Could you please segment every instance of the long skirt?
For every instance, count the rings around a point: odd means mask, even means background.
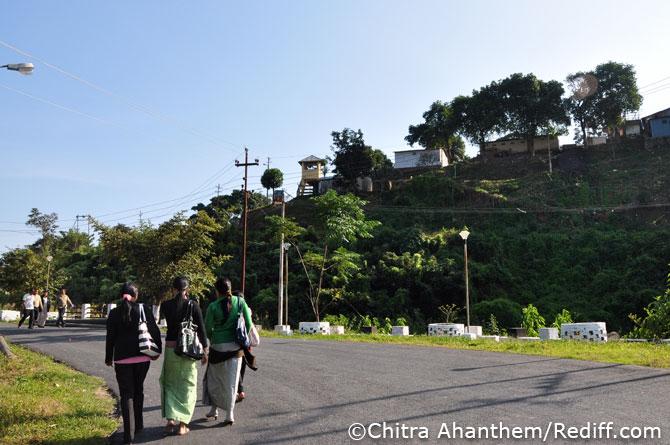
[[[173,348],[165,347],[163,366],[159,381],[161,386],[161,399],[162,417],[168,419],[173,420],[187,424],[191,421],[194,411],[197,397],[197,361],[176,355]]]
[[[210,405],[222,409],[224,420],[229,421],[234,421],[234,409],[242,359],[241,357],[235,357],[216,364],[209,363],[207,373],[207,390],[210,400]]]
[[[46,322],[48,317],[48,313],[46,309],[43,309],[42,312],[38,312],[37,325],[40,327],[45,327]]]

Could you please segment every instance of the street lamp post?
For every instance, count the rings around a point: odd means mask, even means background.
[[[466,300],[466,312],[467,332],[470,333],[470,318],[469,295],[469,289],[468,266],[468,260],[467,239],[470,233],[467,229],[465,229],[459,233],[459,234],[464,241],[464,252],[465,274],[465,278]]]
[[[54,258],[50,255],[49,254],[46,258],[48,265],[47,274],[46,285],[46,289],[45,289],[48,293],[49,289],[50,269],[50,265],[53,259]]]
[[[28,75],[32,74],[35,66],[31,63],[19,63],[15,64],[11,64],[1,65],[0,68],[2,68],[13,71],[16,71],[24,75]]]

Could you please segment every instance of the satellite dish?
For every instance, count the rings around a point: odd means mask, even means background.
[[[598,81],[596,77],[591,74],[586,73],[576,77],[570,81],[570,88],[572,92],[572,97],[578,100],[582,100],[596,93],[598,86]]]

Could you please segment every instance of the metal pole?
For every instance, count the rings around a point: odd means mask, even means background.
[[[51,261],[48,261],[48,269],[47,273],[46,288],[45,290],[48,291],[49,289],[50,270],[50,267]]]
[[[279,275],[278,298],[278,325],[283,325],[283,293],[284,287],[283,283],[284,275],[284,235],[282,231],[280,242],[279,269]],[[282,221],[285,217],[285,205],[282,201],[282,207],[281,211]]]
[[[288,250],[289,248],[287,243],[286,250],[284,255],[285,261],[285,296],[284,294],[285,302],[285,325],[289,325],[288,299],[288,287],[289,263]]]
[[[466,310],[467,328],[467,332],[470,332],[470,318],[469,295],[469,288],[468,265],[468,257],[467,242],[467,238],[464,242],[465,269],[465,274],[466,296]]]
[[[244,198],[243,221],[243,240],[242,261],[241,284],[241,290],[242,294],[245,294],[246,268],[247,235],[248,211],[248,166],[252,166],[259,165],[258,160],[252,163],[248,162],[248,148],[245,146],[245,162],[242,164],[236,161],[236,166],[239,167],[244,166]]]
[[[552,163],[551,148],[550,144],[549,133],[547,134],[548,152],[548,160],[549,170],[550,176],[552,173]]]

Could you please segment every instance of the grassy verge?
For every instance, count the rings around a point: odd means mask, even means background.
[[[498,343],[491,340],[469,340],[453,337],[431,337],[424,335],[420,335],[409,337],[399,337],[384,335],[351,334],[326,336],[320,335],[305,335],[295,334],[291,336],[284,336],[264,329],[261,333],[261,337],[302,340],[355,342],[444,347],[453,349],[486,351],[523,354],[632,365],[661,368],[670,368],[670,345],[647,343],[628,343],[620,341],[604,343],[597,343],[573,341],[549,341],[535,342],[511,340],[503,341]]]
[[[106,390],[101,379],[83,374],[64,365],[55,362],[50,358],[15,345],[10,346],[16,356],[12,361],[0,354],[0,443],[5,445],[22,444],[51,444],[56,443],[79,444],[105,444],[109,435],[117,429],[117,422],[111,415],[115,404],[113,399]]]

